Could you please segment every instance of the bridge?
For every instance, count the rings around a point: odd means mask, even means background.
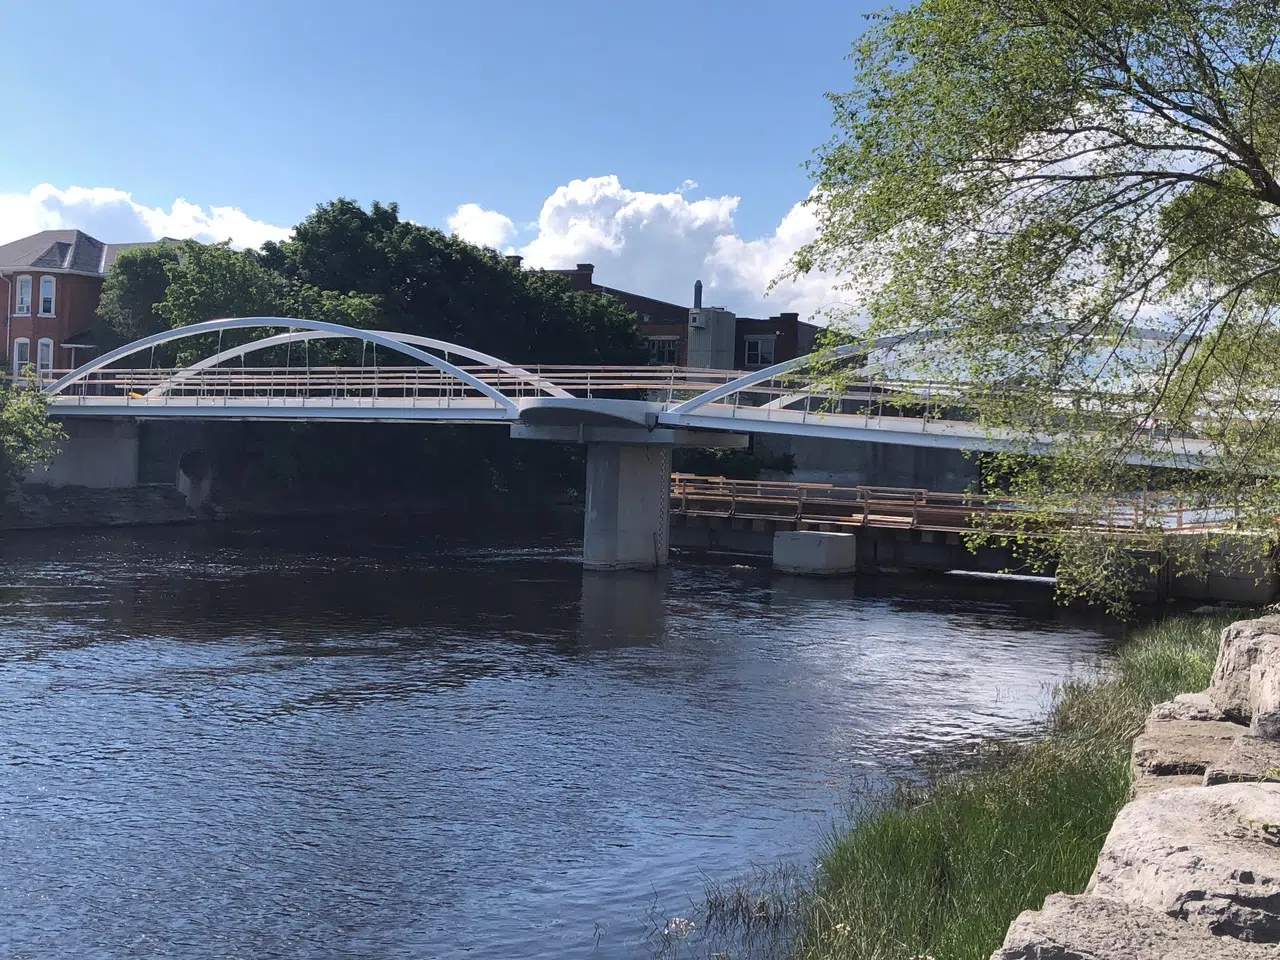
[[[252,420],[482,424],[506,426],[514,438],[586,444],[588,448],[585,565],[609,569],[658,566],[667,562],[671,447],[744,447],[751,434],[772,434],[979,451],[1017,448],[1049,454],[1055,439],[1049,435],[1029,437],[990,430],[964,419],[965,393],[955,385],[894,382],[863,377],[843,386],[839,393],[805,375],[813,360],[807,356],[750,372],[667,367],[517,365],[454,343],[400,332],[359,329],[325,322],[275,317],[219,319],[162,332],[115,349],[42,385],[52,414],[60,418]],[[1170,436],[1151,462],[1192,467],[1206,453],[1202,442]],[[906,390],[923,401],[909,412],[887,401]],[[156,366],[156,355],[183,355],[181,364]],[[863,356],[866,347],[837,348],[833,356]]]

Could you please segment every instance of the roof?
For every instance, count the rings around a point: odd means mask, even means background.
[[[121,253],[127,250],[159,243],[177,243],[170,237],[159,241],[107,244],[81,231],[72,230],[47,230],[0,246],[0,270],[24,269],[62,271],[100,275],[105,275]]]
[[[95,337],[93,332],[89,330],[84,330],[64,339],[62,346],[67,347],[71,346],[82,347],[89,347],[94,346],[94,341]]]

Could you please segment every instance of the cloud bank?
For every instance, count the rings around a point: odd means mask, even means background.
[[[704,280],[704,302],[729,308],[741,315],[765,315],[794,310],[807,318],[841,298],[835,278],[821,274],[778,285],[766,298],[769,283],[781,274],[794,251],[815,236],[817,221],[809,208],[797,202],[770,236],[746,240],[737,233],[734,218],[741,198],[730,196],[690,199],[697,184],[687,180],[679,189],[665,194],[636,191],[624,187],[615,175],[576,180],[556,189],[543,203],[537,222],[521,231],[508,216],[466,203],[448,221],[449,228],[464,239],[524,256],[528,267],[559,268],[587,261],[596,265],[596,282],[683,304],[691,302],[694,280]]]
[[[506,214],[471,203],[461,204],[446,221],[446,228],[466,240],[523,256],[528,267],[565,268],[584,261],[595,264],[597,282],[686,305],[691,302],[694,280],[703,280],[705,301],[751,317],[794,311],[807,318],[841,299],[834,277],[817,275],[778,285],[766,298],[767,287],[783,270],[794,251],[815,235],[816,221],[810,209],[797,202],[770,234],[752,239],[739,235],[734,220],[741,201],[737,196],[696,197],[697,184],[688,180],[669,193],[630,190],[614,175],[569,181],[545,198],[535,223],[520,225]],[[0,194],[0,244],[46,229],[78,228],[111,243],[170,237],[232,242],[236,247],[257,247],[266,241],[287,239],[291,229],[257,220],[239,208],[227,206],[202,207],[179,197],[167,209],[137,203],[127,191],[110,187],[57,187],[44,183],[25,193]]]
[[[167,209],[139,204],[125,191],[108,187],[87,188],[74,186],[64,189],[43,183],[25,194],[0,194],[0,244],[44,230],[78,228],[106,242],[128,242],[166,237],[219,241],[230,239],[236,247],[256,247],[269,240],[284,240],[292,230],[253,219],[237,207],[212,206],[207,209],[179,198]]]

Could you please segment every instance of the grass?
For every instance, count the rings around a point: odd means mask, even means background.
[[[943,960],[986,960],[999,946],[1012,919],[1024,909],[1039,907],[1047,894],[1061,890],[1080,892],[1087,882],[1112,821],[1129,794],[1129,750],[1152,705],[1181,693],[1205,689],[1212,673],[1221,628],[1236,617],[1176,617],[1132,632],[1105,675],[1066,684],[1057,693],[1045,737],[1029,744],[999,746],[978,772],[944,777],[925,790],[902,789],[863,814],[848,830],[833,838],[819,860],[812,888],[802,895],[800,931],[790,953],[801,960],[904,960],[925,956]]]

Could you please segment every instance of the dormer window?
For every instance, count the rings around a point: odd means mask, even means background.
[[[18,276],[15,283],[16,293],[15,316],[29,316],[31,312],[32,286],[32,278],[28,276]]]
[[[40,304],[39,315],[43,317],[52,317],[55,313],[55,278],[48,276],[43,276],[40,282]]]

